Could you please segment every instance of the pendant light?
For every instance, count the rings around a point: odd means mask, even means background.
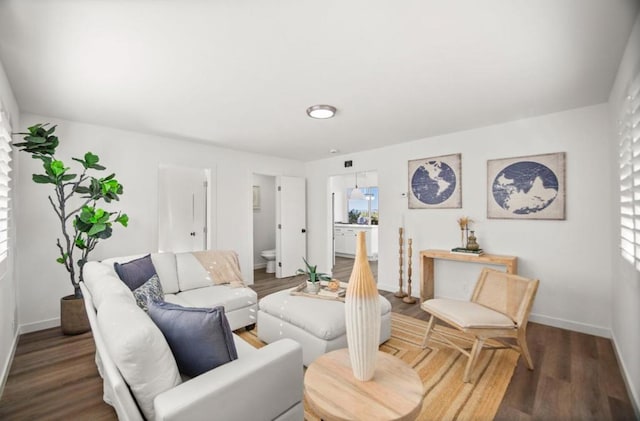
[[[350,194],[349,199],[354,200],[364,200],[365,196],[362,191],[358,188],[357,179],[357,173],[356,171],[355,177],[356,181],[355,184],[355,188],[352,190]]]

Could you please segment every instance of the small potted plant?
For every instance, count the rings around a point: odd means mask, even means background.
[[[305,258],[303,257],[306,269],[298,269],[296,273],[299,274],[305,274],[308,278],[308,285],[306,291],[310,293],[316,293],[320,290],[320,286],[319,281],[321,280],[328,281],[332,279],[328,274],[324,273],[317,272],[317,265],[311,265],[307,262]]]

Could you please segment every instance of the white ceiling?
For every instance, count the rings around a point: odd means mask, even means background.
[[[0,0],[0,56],[22,111],[42,115],[191,140],[205,141],[229,148],[307,161],[329,156],[329,149],[336,148],[343,154],[521,118],[606,102],[627,40],[640,5],[637,0],[325,0],[321,1],[291,0]],[[336,118],[318,121],[305,116],[306,108],[321,102],[338,107]]]

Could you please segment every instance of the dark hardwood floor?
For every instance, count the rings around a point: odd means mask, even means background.
[[[616,360],[611,341],[607,339],[538,324],[529,323],[528,340],[535,367],[534,371],[528,371],[520,360],[496,416],[498,420],[636,420],[635,415]],[[90,333],[76,336],[64,336],[57,328],[21,335],[5,389],[0,401],[0,420],[116,420],[116,415],[112,408],[102,401],[102,383],[94,363],[94,344]],[[254,287],[259,297],[299,284],[303,277],[277,279],[259,270],[254,273]],[[428,316],[415,304],[406,304],[389,292],[380,292],[392,303],[393,311],[425,320]],[[338,258],[334,274],[337,279],[348,280],[352,264],[350,259]],[[377,262],[371,262],[373,273],[377,273]]]

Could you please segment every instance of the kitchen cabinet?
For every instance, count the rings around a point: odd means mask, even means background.
[[[378,253],[378,225],[335,224],[334,229],[334,245],[336,254],[351,257],[355,256],[356,248],[357,236],[359,232],[364,231],[366,238],[366,245],[368,258],[371,260],[376,260]]]

